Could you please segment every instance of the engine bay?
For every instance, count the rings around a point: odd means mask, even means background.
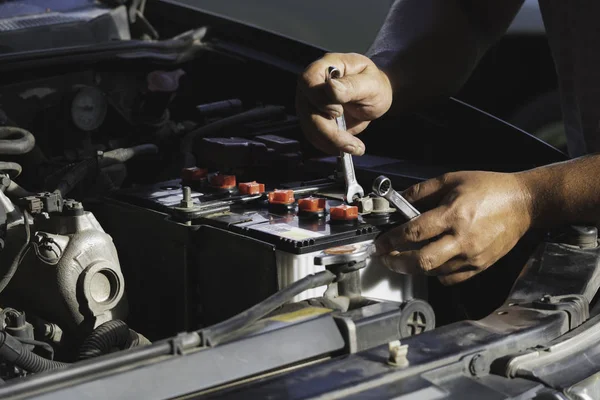
[[[347,204],[343,198],[343,180],[325,158],[310,160],[305,153],[307,147],[289,103],[271,104],[241,95],[234,98],[210,97],[204,82],[217,64],[222,77],[241,67],[219,55],[203,55],[189,64],[167,69],[139,68],[140,64],[99,67],[13,83],[2,88],[5,139],[9,145],[27,142],[26,152],[5,152],[6,171],[3,201],[7,217],[1,263],[15,270],[0,298],[34,332],[44,331],[44,339],[56,340],[53,353],[59,361],[72,362],[82,355],[75,351],[91,333],[113,320],[127,321],[134,343],[153,341],[214,324],[235,315],[306,276],[327,270],[325,265],[315,265],[314,258],[329,249],[338,248],[342,255],[364,250],[385,227],[403,221],[385,199],[366,196],[360,204]],[[426,298],[426,285],[373,264],[360,270],[363,295],[400,304],[415,298]],[[295,303],[323,297],[326,284],[293,297]],[[434,327],[433,311],[423,302],[424,325]],[[217,57],[205,69],[206,57]],[[339,304],[340,310],[348,311],[349,304]],[[233,81],[223,92],[236,87]]]
[[[267,54],[230,40],[221,30],[185,29],[185,22],[171,39],[117,42],[113,47],[75,49],[58,55],[48,51],[11,59],[0,67],[0,309],[0,379],[9,383],[113,356],[183,354],[192,346],[226,352],[240,344],[270,351],[294,343],[300,348],[256,364],[258,369],[214,380],[213,386],[258,373],[343,352],[354,354],[438,330],[444,339],[446,325],[487,316],[516,294],[543,295],[525,284],[529,275],[520,272],[524,264],[542,262],[530,256],[540,243],[539,235],[524,242],[482,277],[456,288],[445,288],[433,278],[392,273],[371,256],[376,236],[406,221],[402,214],[370,189],[377,176],[388,176],[397,190],[455,169],[517,170],[563,159],[562,154],[507,124],[455,100],[415,115],[384,118],[364,133],[368,154],[355,160],[357,177],[368,193],[360,202],[346,202],[338,158],[320,153],[304,140],[294,109],[295,81],[302,68],[275,53]],[[403,365],[405,348],[396,343],[390,364]],[[470,157],[464,144],[486,143],[487,150]],[[479,130],[494,132],[493,136],[482,140]],[[467,298],[484,298],[473,305]]]

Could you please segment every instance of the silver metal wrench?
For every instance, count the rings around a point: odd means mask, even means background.
[[[348,203],[352,203],[357,197],[360,198],[364,197],[364,191],[357,181],[354,168],[352,156],[348,153],[342,152],[340,154],[341,166],[344,177],[346,187],[345,200]],[[327,80],[340,78],[340,70],[333,66],[329,66],[327,73]],[[339,130],[346,131],[346,123],[343,113],[340,117],[336,117],[336,123]]]
[[[420,212],[402,196],[392,188],[392,185],[390,179],[382,175],[375,179],[372,186],[372,189],[375,194],[386,199],[404,215],[409,220],[410,220],[420,215]]]

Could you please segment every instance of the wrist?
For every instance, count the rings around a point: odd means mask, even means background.
[[[549,171],[542,168],[538,168],[514,174],[519,182],[523,194],[524,202],[528,214],[529,222],[529,226],[535,228],[547,228],[553,225],[561,223],[562,219],[560,214],[560,210],[556,206],[559,188],[556,181],[549,176]]]

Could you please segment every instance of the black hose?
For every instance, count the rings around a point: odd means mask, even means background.
[[[272,295],[266,299],[245,311],[231,318],[200,331],[203,345],[208,346],[215,346],[234,333],[263,317],[292,299],[295,296],[307,290],[329,284],[336,279],[336,275],[329,271],[325,270],[316,274],[309,275],[295,282]]]
[[[97,167],[97,161],[94,157],[80,162],[67,172],[60,180],[56,187],[55,192],[59,192],[63,198],[64,197],[73,190],[74,187],[82,180],[83,180],[90,170],[91,169]]]
[[[27,153],[33,149],[35,145],[35,138],[30,132],[22,128],[6,126],[0,126],[0,154],[5,155],[19,155]]]
[[[20,250],[11,264],[9,268],[6,272],[0,279],[0,293],[4,290],[11,280],[15,273],[23,257],[29,246],[31,235],[29,223],[27,216],[27,211],[23,212],[24,223],[26,235],[26,239],[25,243]]]
[[[63,368],[69,365],[69,364],[46,359],[24,348],[22,344],[17,339],[3,331],[0,331],[0,358],[21,368],[27,371],[36,373],[51,370]]]
[[[47,352],[48,352],[50,356],[51,361],[54,357],[54,349],[50,344],[45,342],[32,339],[23,338],[15,337],[15,339],[16,339],[23,344],[31,345],[42,348],[43,349]]]
[[[101,167],[103,167],[118,163],[123,163],[138,155],[145,154],[156,154],[159,148],[153,144],[143,144],[129,148],[116,149],[105,153],[102,159],[98,160],[94,158],[87,159],[76,164],[62,177],[56,187],[55,192],[59,192],[63,198],[71,192],[76,185],[84,179],[91,169]]]
[[[132,158],[140,155],[149,154],[157,154],[159,150],[157,145],[152,144],[143,144],[135,146],[128,148],[121,148],[109,151],[104,153],[100,162],[101,167],[109,166],[110,165],[120,163],[124,163]]]
[[[80,348],[79,359],[82,360],[91,358],[110,353],[111,350],[116,347],[122,350],[128,348],[131,340],[130,330],[127,324],[120,320],[113,320],[104,323],[97,327],[85,340]]]
[[[196,129],[186,134],[181,142],[181,151],[184,153],[190,153],[192,150],[193,144],[196,137],[202,137],[215,136],[226,128],[252,122],[284,115],[285,111],[285,107],[281,106],[265,106],[248,110],[244,112],[220,119]]]
[[[20,164],[13,162],[6,162],[0,161],[0,172],[4,172],[9,174],[10,178],[13,179],[20,175],[22,171],[22,168]]]

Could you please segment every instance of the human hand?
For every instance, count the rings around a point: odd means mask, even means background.
[[[451,173],[415,185],[405,191],[402,195],[418,208],[433,208],[410,221],[383,234],[376,240],[377,254],[381,255],[383,264],[396,272],[409,274],[422,273],[437,276],[443,284],[450,285],[463,281],[484,270],[508,253],[529,228],[532,221],[532,206],[531,196],[526,186],[516,174],[472,171]],[[415,249],[415,244],[425,244],[419,249]]]
[[[358,156],[364,154],[365,144],[354,136],[363,131],[371,121],[383,115],[390,108],[392,101],[392,86],[386,74],[382,71],[368,58],[359,54],[350,54],[330,53],[309,65],[299,78],[296,95],[296,107],[302,130],[309,141],[316,147],[325,152],[332,154],[342,151]],[[338,68],[341,75],[339,79],[326,80],[329,66]],[[344,113],[347,128],[346,132],[339,131],[335,120]]]

